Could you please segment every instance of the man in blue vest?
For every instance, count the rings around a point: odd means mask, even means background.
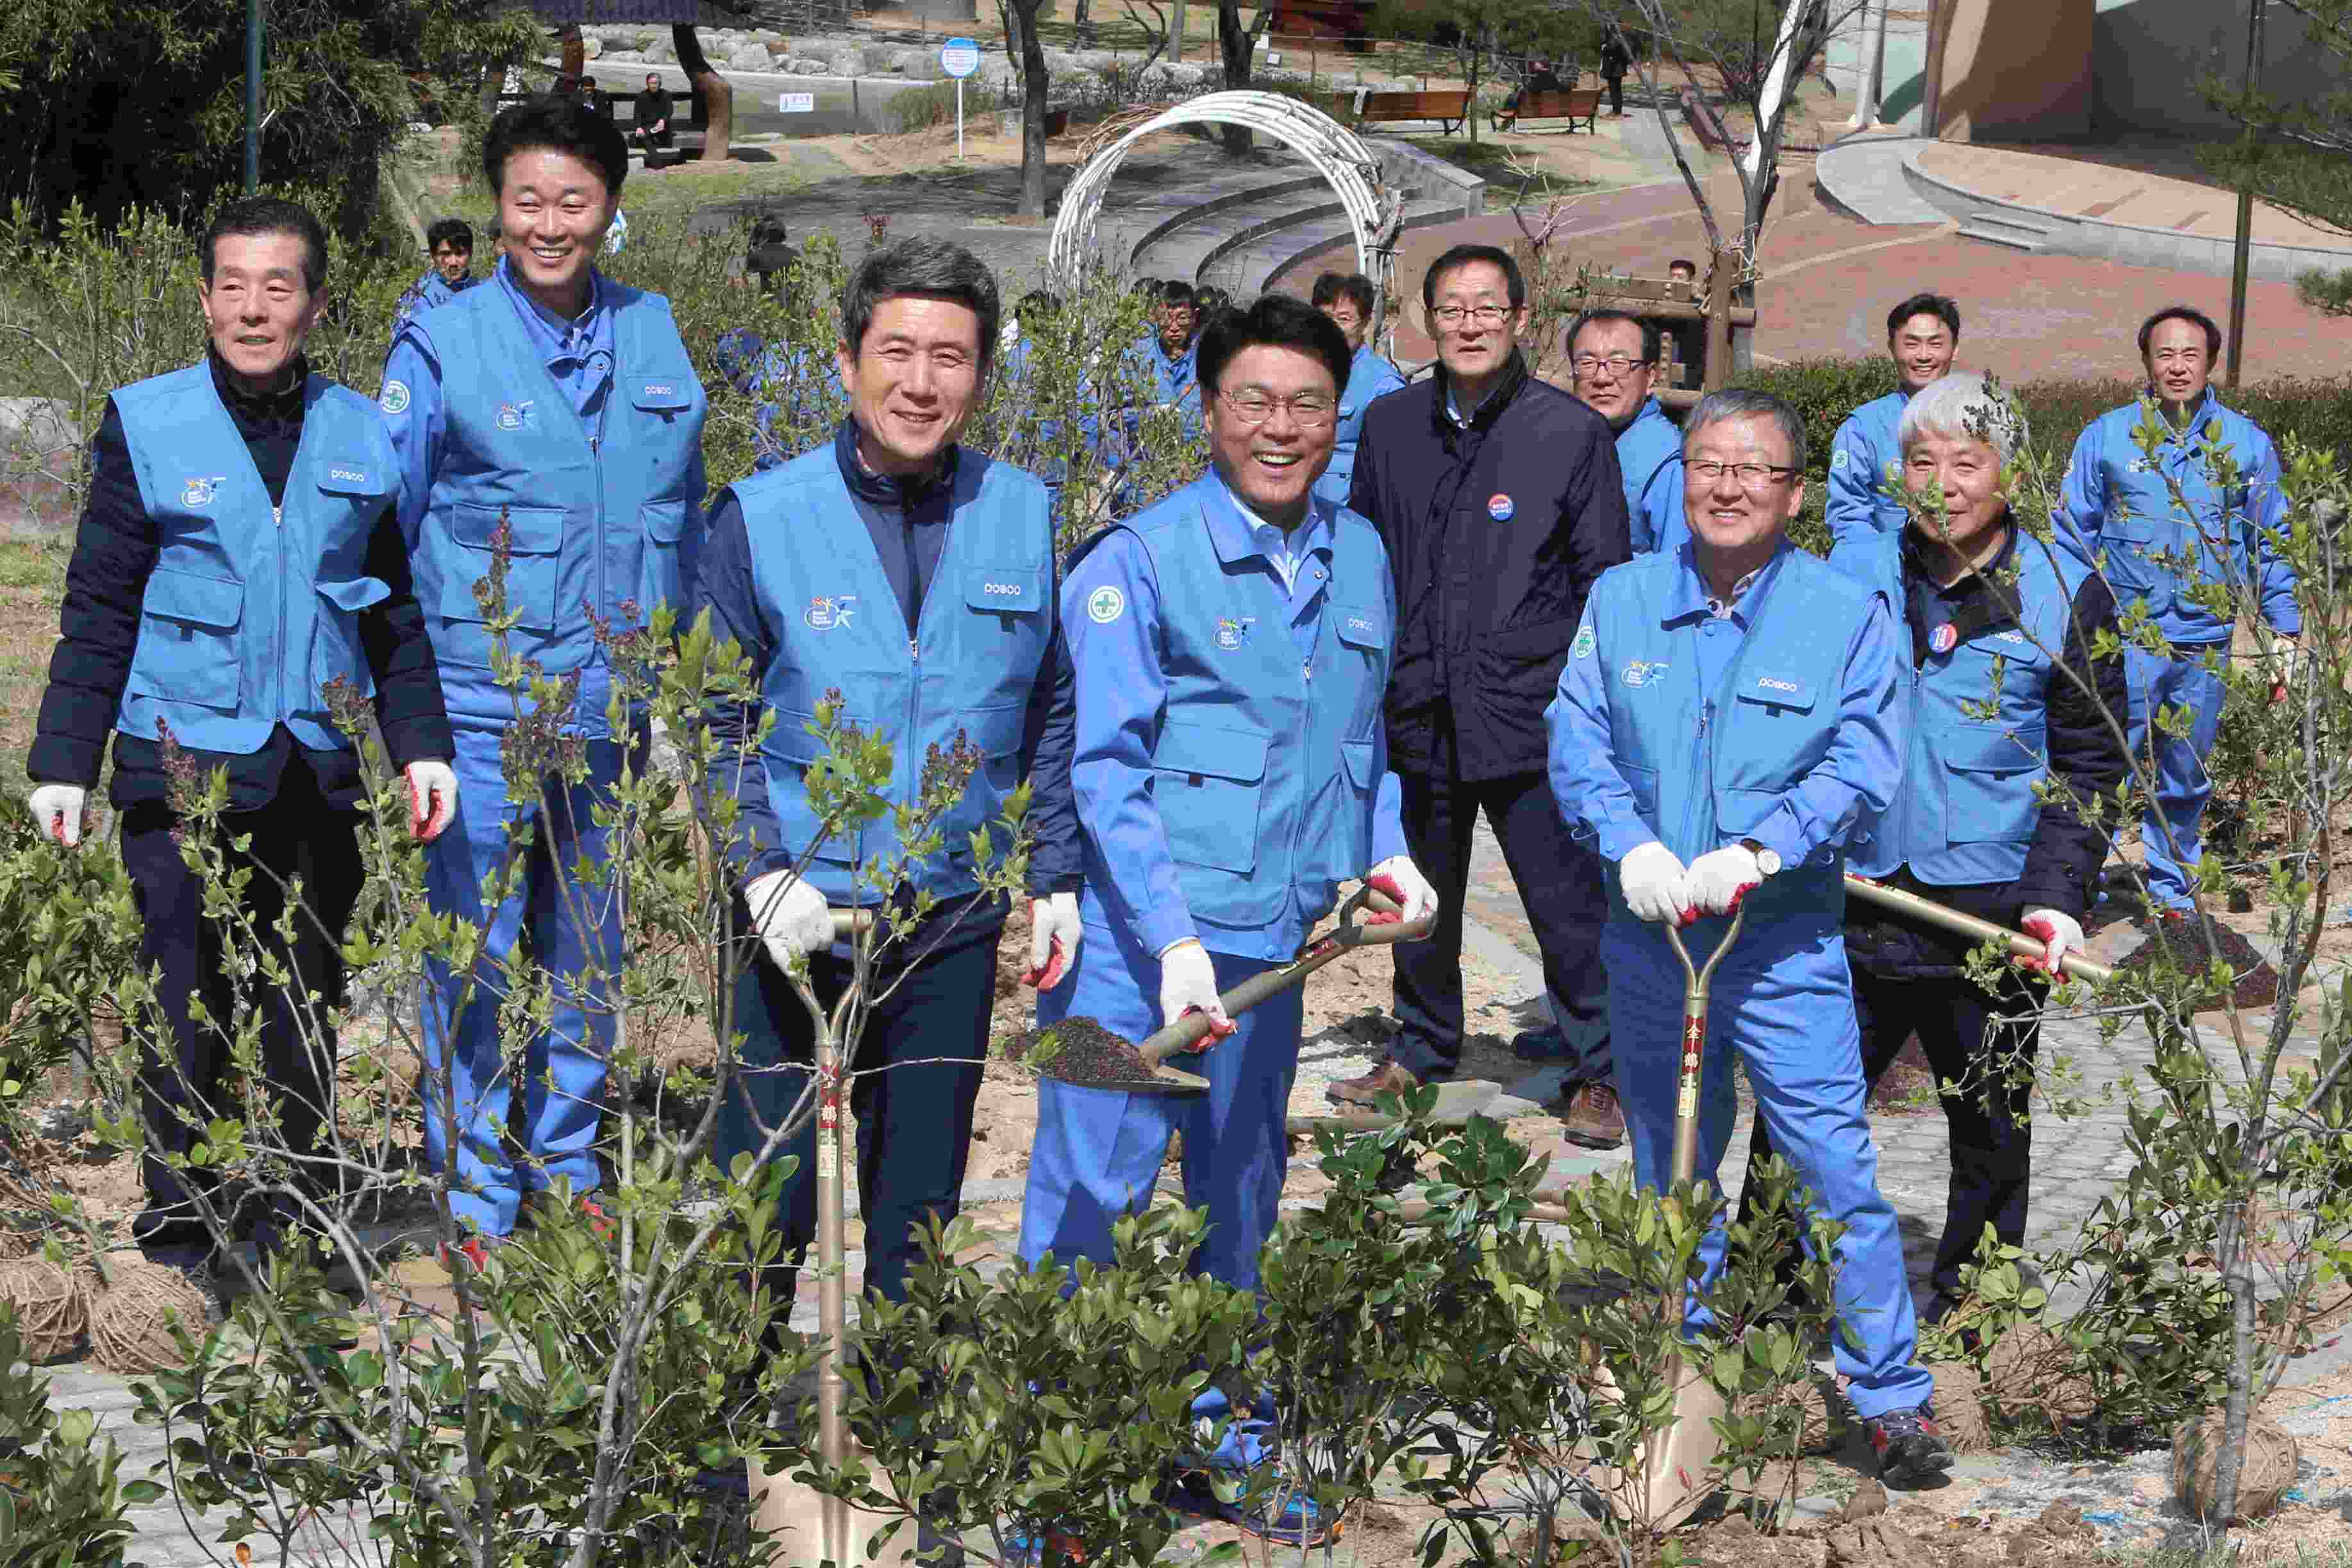
[[[890,819],[828,837],[805,786],[824,743],[807,729],[828,689],[841,692],[843,718],[888,738],[898,760],[889,795],[897,807],[918,804],[926,751],[966,738],[984,758],[942,824],[942,852],[910,868],[911,888],[940,900],[926,921],[882,952],[851,1089],[866,1239],[865,1288],[900,1300],[924,1223],[956,1215],[989,1032],[1003,911],[979,893],[971,837],[988,832],[1000,854],[1009,847],[1000,822],[1003,799],[1036,764],[1035,842],[1030,861],[1032,982],[1051,989],[1080,950],[1075,828],[1067,810],[1068,670],[1059,654],[1053,525],[1045,485],[958,442],[994,363],[1001,308],[994,278],[969,250],[945,240],[917,237],[876,249],[860,263],[843,293],[837,369],[851,406],[832,444],[730,487],[718,499],[696,602],[746,653],[773,724],[758,739],[756,710],[720,718],[718,733],[742,754],[729,773],[747,837],[730,851],[743,879],[736,922],[761,937],[770,959],[748,966],[735,992],[746,1074],[723,1111],[714,1152],[721,1164],[763,1147],[807,1089],[815,1043],[808,1012],[784,966],[805,958],[809,984],[830,1008],[854,979],[851,948],[835,942],[828,911],[877,901],[864,870],[900,852]],[[786,1258],[796,1258],[816,1233],[814,1121],[781,1149],[800,1160],[781,1196]],[[795,1268],[788,1260],[763,1281],[789,1310]],[[1041,757],[1058,710],[1061,749]]]
[[[608,887],[576,882],[568,868],[605,858],[596,804],[642,736],[638,715],[611,728],[612,672],[597,632],[644,626],[658,605],[684,607],[702,536],[704,395],[665,300],[604,279],[591,263],[619,201],[627,149],[613,122],[568,100],[541,97],[500,111],[484,138],[483,172],[499,204],[504,253],[485,284],[406,322],[394,340],[379,400],[401,465],[400,513],[457,737],[457,771],[467,792],[456,826],[427,859],[427,891],[436,910],[485,928],[484,960],[476,975],[444,974],[427,989],[422,1029],[435,1107],[425,1121],[427,1156],[457,1177],[449,1205],[468,1258],[511,1232],[522,1202],[565,1184],[579,1195],[600,1183],[593,1144],[614,1016],[604,988],[623,966],[621,920]],[[529,804],[509,801],[502,744],[530,698],[492,679],[490,629],[473,589],[489,574],[494,549],[506,553],[509,653],[579,684],[565,730],[582,740],[589,777],[576,786],[550,777]],[[509,1078],[499,1029],[499,965],[527,930],[532,951],[556,981],[549,1028],[526,1045],[519,1083]],[[537,828],[520,887],[491,909],[482,903],[483,876],[509,863],[509,825],[528,815]],[[446,1071],[454,1094],[454,1121],[437,1095]]]
[[[1672,555],[1653,553],[1604,574],[1594,587],[1549,712],[1551,778],[1562,811],[1614,868],[1603,948],[1612,1037],[1638,1180],[1655,1191],[1670,1185],[1684,974],[1657,923],[1697,924],[1688,939],[1703,955],[1723,940],[1726,916],[1746,900],[1746,924],[1714,976],[1699,1114],[1698,1179],[1713,1183],[1734,1122],[1733,1057],[1744,1063],[1762,1124],[1827,1214],[1846,1227],[1836,1251],[1837,1364],[1888,1481],[1919,1480],[1951,1463],[1928,1405],[1934,1380],[1916,1359],[1916,1327],[1895,1213],[1877,1189],[1851,981],[1840,929],[1845,854],[1893,800],[1900,775],[1898,667],[1888,606],[1870,590],[1790,544],[1785,531],[1802,504],[1805,432],[1798,412],[1769,394],[1720,391],[1703,399],[1685,426],[1688,543]],[[1706,1241],[1705,1289],[1721,1270],[1721,1231]],[[1694,1327],[1712,1321],[1695,1305]]]
[[[1622,310],[1601,309],[1580,313],[1568,333],[1573,389],[1580,399],[1608,421],[1613,432],[1635,553],[1674,552],[1687,537],[1684,518],[1681,433],[1652,393],[1663,341],[1659,325]]]
[[[2005,1246],[2023,1245],[2032,1166],[2030,1101],[2041,1007],[2063,953],[2084,948],[2084,924],[2108,841],[2080,804],[2113,793],[2127,768],[2110,720],[2127,707],[2123,659],[2092,657],[2097,637],[2117,626],[2109,586],[2075,560],[2017,527],[2000,481],[2026,438],[2022,413],[1975,374],[1952,374],[1929,384],[1907,404],[1898,429],[1908,488],[1943,497],[1943,513],[1915,515],[1904,534],[1851,536],[1832,554],[1832,564],[1884,592],[1905,625],[1896,637],[1907,673],[1897,681],[1909,753],[1895,801],[1852,852],[1849,868],[2043,940],[2047,947],[1990,993],[1967,973],[1971,941],[1850,904],[1846,927],[1866,1085],[1874,1087],[1916,1031],[1939,1084],[1952,1146],[1948,1215],[1933,1267],[1928,1321],[1941,1321],[1962,1300],[1961,1268],[1972,1261],[1989,1224]],[[1771,1152],[1769,1129],[1759,1123],[1751,1144],[1751,1165]]]
[[[1921,388],[1948,374],[1956,355],[1961,319],[1954,300],[1922,292],[1899,302],[1886,316],[1889,354],[1896,369],[1899,389],[1861,406],[1841,425],[1832,442],[1824,518],[1835,542],[1866,533],[1900,534],[1908,516],[1898,496],[1885,484],[1890,468],[1900,466],[1902,455],[1895,430],[1906,402]]]
[[[443,303],[479,282],[469,271],[475,245],[471,227],[461,218],[448,217],[435,221],[427,229],[427,249],[433,264],[401,298],[395,325],[403,324],[418,310]]]
[[[1340,405],[1332,461],[1317,485],[1316,495],[1337,505],[1346,504],[1366,410],[1375,399],[1405,384],[1400,370],[1373,348],[1369,340],[1379,300],[1370,279],[1362,274],[1323,273],[1315,280],[1310,301],[1339,327],[1354,355]]]
[[[1409,920],[1433,910],[1436,896],[1405,853],[1397,781],[1388,769],[1382,709],[1396,616],[1384,549],[1366,521],[1312,493],[1328,457],[1351,355],[1339,328],[1302,301],[1272,293],[1210,325],[1200,352],[1213,471],[1097,539],[1073,562],[1062,605],[1077,684],[1072,782],[1085,843],[1084,942],[1070,984],[1038,1003],[1041,1026],[1083,1015],[1133,1040],[1197,1008],[1212,1018],[1211,1049],[1175,1061],[1211,1080],[1202,1096],[1141,1095],[1044,1081],[1022,1225],[1022,1257],[1111,1260],[1113,1222],[1149,1203],[1171,1134],[1181,1131],[1186,1204],[1208,1208],[1212,1226],[1196,1261],[1208,1275],[1244,1289],[1258,1286],[1260,1252],[1276,1223],[1287,1162],[1287,1110],[1304,1016],[1296,989],[1228,1019],[1219,994],[1293,957],[1345,879],[1364,876],[1396,897]],[[1287,1540],[1319,1538],[1310,1508],[1294,1501],[1283,1518],[1240,1521]],[[1217,1462],[1253,1465],[1264,1457],[1251,1428],[1229,1436]],[[1223,1395],[1204,1395],[1203,1414],[1223,1412]]]
[[[2227,656],[2235,614],[2218,614],[2192,595],[2200,585],[2226,585],[2233,603],[2257,607],[2273,632],[2273,654],[2287,665],[2301,625],[2294,574],[2272,538],[2286,526],[2279,456],[2266,431],[2220,401],[2208,384],[2223,347],[2221,329],[2200,310],[2177,305],[2148,317],[2137,337],[2148,394],[2163,428],[2152,457],[2143,452],[2135,432],[2151,415],[2138,400],[2098,416],[2076,441],[2053,520],[2061,546],[2102,573],[2124,613],[2137,601],[2173,649],[2169,658],[2126,647],[2131,752],[2155,776],[2141,829],[2147,894],[2161,919],[2184,920],[2191,909],[2201,846],[2200,817],[2212,788],[2203,763],[2216,739],[2227,686],[2205,661]],[[2178,736],[2152,724],[2150,716],[2174,707],[2189,710],[2189,733]],[[2208,447],[2228,454],[2235,474],[2218,472]]]
[[[174,1162],[205,1142],[211,1118],[244,1118],[223,1033],[237,1001],[223,956],[230,938],[205,917],[204,880],[183,862],[171,778],[176,752],[203,773],[226,769],[229,799],[219,847],[230,868],[251,870],[243,910],[291,978],[252,988],[262,1019],[258,1050],[289,1155],[315,1158],[333,1093],[334,1031],[303,999],[342,995],[341,934],[364,879],[356,833],[364,787],[356,751],[329,710],[331,680],[372,698],[390,758],[406,775],[417,837],[436,837],[457,806],[448,725],[395,514],[394,453],[369,401],[310,371],[301,351],[326,302],[327,237],[312,213],[290,201],[250,197],[224,206],[202,240],[200,300],[212,342],[203,363],[115,391],[92,448],[92,483],[67,577],[60,628],[27,767],[33,816],[43,831],[73,847],[112,733],[111,799],[121,813],[121,848],[142,921],[142,963],[152,967],[173,1049],[147,1048],[139,1080],[146,1204],[131,1232],[150,1258],[198,1268],[210,1258],[218,1172]],[[300,1168],[263,1178],[255,1237],[267,1254],[315,1211]],[[304,899],[289,942],[277,935],[287,885],[299,877]]]

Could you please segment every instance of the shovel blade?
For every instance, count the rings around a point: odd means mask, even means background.
[[[1601,1488],[1618,1519],[1630,1524],[1643,1523],[1653,1532],[1667,1531],[1685,1522],[1717,1489],[1712,1468],[1722,1443],[1714,1423],[1727,1413],[1723,1397],[1692,1361],[1680,1361],[1671,1419],[1643,1441],[1640,1473],[1613,1477],[1614,1483]],[[1622,1394],[1605,1366],[1595,1366],[1592,1376],[1599,1397],[1622,1401]]]

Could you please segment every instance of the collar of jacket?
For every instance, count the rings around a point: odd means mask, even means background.
[[[259,422],[299,422],[304,413],[306,390],[310,374],[306,357],[298,355],[284,384],[277,389],[257,393],[246,389],[215,348],[208,344],[205,353],[214,384],[223,403],[231,412]]]
[[[952,484],[959,458],[960,447],[952,442],[944,448],[929,477],[910,482],[895,477],[873,473],[864,466],[857,449],[858,428],[854,416],[845,416],[836,431],[834,446],[837,467],[853,497],[880,506],[901,509]]]
[[[1530,374],[1522,351],[1515,344],[1509,359],[1500,373],[1492,392],[1472,415],[1466,429],[1483,434],[1491,427],[1528,381]],[[1445,369],[1440,362],[1433,372],[1435,392],[1432,418],[1439,430],[1449,438],[1466,428],[1456,424],[1449,412],[1452,386]]]
[[[2006,515],[2000,525],[2006,531],[2002,546],[1990,561],[1977,566],[1948,586],[1935,583],[1925,551],[1927,547],[1916,531],[1906,524],[1902,532],[1901,555],[1905,582],[1925,581],[1947,595],[1958,591],[1972,594],[1988,585],[1993,577],[2012,566],[2018,545],[2019,528],[2013,515]]]

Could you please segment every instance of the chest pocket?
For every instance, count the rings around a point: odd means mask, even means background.
[[[688,502],[681,500],[647,502],[641,510],[645,544],[642,616],[649,625],[655,607],[666,604],[673,607],[683,620],[686,616],[680,560],[681,543],[688,524]]]
[[[1260,802],[1268,743],[1265,734],[1172,721],[1165,723],[1153,754],[1155,803],[1171,855],[1179,861],[1246,875],[1255,868]]]
[[[475,583],[489,576],[500,525],[503,521],[508,536],[507,605],[522,628],[543,633],[554,627],[560,560],[566,514],[563,509],[518,506],[490,507],[461,503],[451,516],[450,532],[456,545],[442,582],[437,613],[451,620],[481,622],[487,618],[474,594]]]
[[[326,502],[320,545],[321,563],[320,576],[355,577],[373,531],[392,498],[392,480],[388,470],[362,461],[329,459],[316,484]]]
[[[1724,782],[1718,795],[1718,830],[1724,837],[1745,837],[1760,823],[1827,750],[1828,730],[1816,712],[1820,683],[1811,676],[1781,670],[1752,668],[1741,674],[1718,745],[1718,766]]]
[[[1948,728],[1930,737],[1929,749],[1941,763],[1946,799],[1945,842],[1953,845],[1967,843],[2018,843],[2031,841],[2042,809],[2033,786],[2045,774],[2046,731],[2042,725],[2010,727],[1987,726]]]
[[[240,582],[159,568],[151,573],[142,603],[142,616],[133,661],[125,687],[126,692],[232,711],[239,706],[241,666],[237,632],[243,615],[244,586]]]

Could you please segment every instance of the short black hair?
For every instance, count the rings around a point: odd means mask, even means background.
[[[1623,322],[1633,324],[1640,331],[1643,363],[1654,364],[1660,357],[1662,347],[1662,331],[1656,321],[1638,316],[1627,310],[1612,308],[1597,308],[1585,310],[1574,319],[1564,340],[1572,358],[1578,335],[1589,325]]]
[[[1508,303],[1514,310],[1527,305],[1528,298],[1524,278],[1517,260],[1507,251],[1490,245],[1465,243],[1452,247],[1433,262],[1423,276],[1422,289],[1425,310],[1433,310],[1437,287],[1443,275],[1474,263],[1486,263],[1497,267],[1506,276]]]
[[[2142,361],[2147,360],[2154,330],[2164,321],[2176,320],[2191,322],[2201,328],[2207,341],[2209,363],[2217,363],[2221,356],[2224,335],[2221,329],[2210,316],[2191,306],[2181,304],[2165,308],[2150,315],[2140,326],[2137,335],[2137,345]]]
[[[299,203],[279,197],[250,196],[227,202],[215,214],[204,236],[200,252],[201,275],[207,287],[213,281],[218,240],[225,237],[261,237],[288,234],[302,240],[304,247],[303,273],[306,290],[315,294],[324,286],[328,270],[328,240],[324,226],[310,210]]]
[[[1158,302],[1160,280],[1151,277],[1138,277],[1131,286],[1131,292],[1153,303]]]
[[[868,252],[852,274],[840,296],[843,341],[853,359],[856,358],[878,305],[888,299],[912,296],[946,300],[971,309],[978,318],[980,363],[984,372],[992,362],[1001,326],[1001,299],[995,277],[984,262],[965,247],[943,238],[918,236],[891,242]]]
[[[1319,310],[1291,296],[1271,293],[1262,295],[1246,309],[1218,311],[1202,331],[1195,362],[1198,383],[1211,394],[1217,392],[1226,366],[1237,353],[1255,346],[1278,346],[1300,350],[1322,360],[1333,375],[1335,395],[1345,392],[1352,359],[1344,332]]]
[[[1699,271],[1697,264],[1692,259],[1682,258],[1675,258],[1669,261],[1668,269],[1670,273],[1676,268],[1685,268],[1689,271],[1694,280],[1697,278]]]
[[[1905,323],[1919,315],[1932,315],[1938,319],[1949,331],[1956,344],[1959,341],[1961,331],[1961,317],[1957,302],[1952,299],[1929,292],[1919,292],[1904,300],[1890,310],[1886,319],[1886,333],[1891,340]]]
[[[1361,273],[1341,274],[1335,271],[1327,271],[1318,276],[1313,286],[1311,302],[1317,309],[1326,309],[1344,300],[1354,304],[1360,315],[1369,321],[1374,313],[1378,301],[1378,295],[1370,279]]]
[[[1156,302],[1163,307],[1175,305],[1196,306],[1200,303],[1199,298],[1192,285],[1181,279],[1166,279],[1158,284]]]
[[[605,182],[609,196],[617,202],[629,166],[626,138],[612,121],[566,96],[540,95],[504,109],[491,121],[482,145],[482,169],[493,195],[501,195],[506,164],[516,153],[542,148],[570,154],[596,168]]]
[[[462,218],[446,217],[431,223],[426,231],[427,253],[436,250],[445,242],[452,243],[459,249],[470,254],[475,247],[474,234],[469,225]]]

